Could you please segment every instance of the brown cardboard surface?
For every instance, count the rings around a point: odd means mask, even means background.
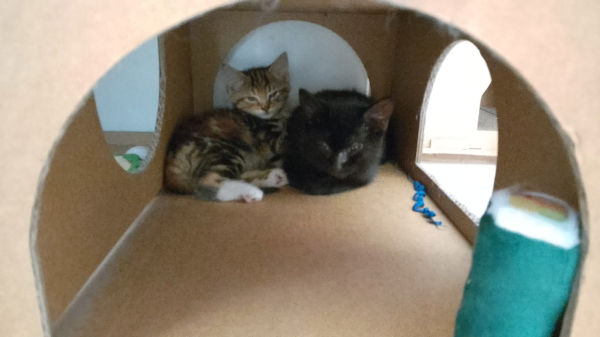
[[[481,102],[481,106],[484,107],[495,107],[494,100],[493,87],[490,85],[486,90],[482,96]]]
[[[48,2],[37,0],[7,0],[2,3],[0,13],[0,39],[4,48],[0,65],[0,133],[3,138],[0,148],[0,193],[0,248],[0,300],[0,336],[39,336],[41,332],[37,308],[29,242],[31,211],[36,197],[37,181],[53,143],[61,133],[61,128],[74,108],[97,80],[119,59],[146,39],[193,16],[230,2],[218,0],[121,1],[113,0],[98,2],[63,0]],[[568,150],[574,157],[565,156],[566,151],[560,145],[556,153],[551,147],[561,141],[549,126],[554,125],[533,102],[530,89],[525,87],[526,94],[515,92],[509,87],[517,78],[509,72],[500,75],[503,88],[499,94],[494,84],[494,91],[501,129],[520,131],[519,142],[510,142],[511,134],[500,136],[498,186],[533,179],[533,186],[552,191],[580,206],[586,231],[587,255],[583,267],[578,299],[573,319],[572,336],[597,336],[600,332],[597,304],[600,300],[600,229],[600,210],[586,205],[600,205],[600,149],[597,145],[600,103],[600,82],[597,69],[600,50],[599,22],[600,3],[594,0],[532,0],[525,3],[517,0],[493,0],[484,2],[468,0],[441,1],[431,0],[391,0],[390,3],[416,9],[458,26],[492,49],[526,79],[574,142]],[[564,163],[569,160],[580,169],[579,176],[568,175],[563,183]],[[512,99],[514,93],[520,106],[500,105],[499,99]],[[423,261],[427,268],[444,268],[438,261]],[[454,34],[453,30],[441,25],[436,28],[439,34]],[[581,179],[585,190],[577,190],[569,183]],[[533,149],[543,150],[541,156],[525,149],[533,141]],[[530,131],[517,123],[523,123],[535,131],[524,137]],[[499,72],[506,71],[500,63],[495,69]],[[438,39],[435,33],[424,38]],[[496,58],[484,55],[491,69],[489,60]],[[560,167],[554,171],[552,165],[558,162]],[[549,172],[551,179],[542,179]],[[410,141],[403,148],[409,150]],[[503,110],[507,111],[503,121]]]
[[[451,43],[460,39],[470,40],[477,45],[486,61],[492,77],[492,84],[499,121],[499,145],[495,189],[518,185],[560,197],[585,215],[587,211],[584,200],[580,174],[571,142],[560,129],[555,118],[529,85],[493,51],[472,37],[451,27],[441,25],[432,18],[408,12],[398,12],[398,52],[396,56],[396,75],[394,83],[395,102],[399,110],[391,124],[396,136],[399,164],[415,178],[423,182],[428,189],[430,195],[469,240],[472,244],[476,237],[476,228],[470,218],[415,164],[422,128],[423,113],[432,79]],[[574,315],[573,305],[567,315],[567,332]],[[582,297],[575,292],[573,302]]]
[[[401,166],[416,178],[423,180],[435,200],[472,242],[476,229],[455,204],[416,165],[419,144],[423,126],[424,113],[432,83],[439,66],[453,43],[461,39],[470,40],[477,44],[490,69],[499,119],[499,145],[498,166],[495,184],[496,189],[522,184],[529,188],[560,197],[579,210],[578,189],[580,185],[576,167],[572,167],[572,159],[560,133],[556,129],[556,123],[534,92],[500,59],[484,45],[465,33],[442,26],[433,18],[402,10],[396,14],[398,21],[398,51],[396,55],[396,74],[394,82],[394,97],[398,111],[390,124],[397,137],[393,138]]]
[[[174,126],[180,116],[191,111],[191,99],[189,61],[189,45],[179,41],[186,41],[188,30],[186,25],[166,36],[160,43],[166,50],[162,57],[162,77],[172,76],[161,94],[163,111],[159,111],[159,116],[164,113],[165,118],[157,124],[161,126],[160,143],[149,165],[141,174],[127,174],[115,161],[101,129],[94,100],[90,98],[73,118],[53,153],[41,196],[35,237],[37,241],[36,251],[39,257],[50,323],[55,321],[60,315],[132,222],[162,187],[163,161],[167,141]]]
[[[36,298],[36,284],[32,267],[32,251],[29,242],[32,210],[37,194],[38,180],[51,149],[67,119],[94,84],[115,62],[146,39],[190,15],[207,9],[218,1],[201,1],[193,5],[169,7],[161,3],[123,3],[119,1],[93,2],[74,2],[61,0],[52,4],[36,0],[27,2],[3,2],[0,11],[0,36],[4,55],[0,61],[0,71],[3,75],[0,81],[0,134],[3,140],[0,150],[3,159],[0,165],[0,245],[2,252],[0,256],[0,336],[41,336],[42,322]],[[134,18],[144,18],[145,23],[137,22]]]
[[[376,13],[383,13],[390,10],[391,6],[385,3],[371,0],[304,0],[300,1],[296,0],[280,0],[276,1],[266,0],[251,0],[234,6],[233,8],[237,10],[248,10],[257,11],[261,9],[268,11],[275,8],[279,11],[308,12],[320,11],[332,13],[347,12]]]
[[[446,228],[437,229],[418,213],[411,211],[414,190],[404,174],[387,165],[372,186],[329,198],[300,195],[290,189],[267,197],[259,203],[207,203],[180,196],[159,196],[145,212],[132,233],[68,312],[56,329],[56,336],[283,336],[451,336],[471,258],[471,247],[442,215]]]
[[[238,11],[216,11],[190,23],[191,31],[193,69],[194,99],[195,109],[199,111],[212,108],[213,87],[217,72],[230,49],[242,38],[252,30],[266,24],[277,21],[290,20],[303,20],[321,25],[336,33],[350,44],[362,61],[368,74],[371,85],[371,94],[376,100],[391,96],[391,92],[393,76],[389,69],[393,68],[393,58],[395,47],[396,30],[394,21],[387,19],[386,15],[376,14],[313,13],[285,13],[275,12],[271,13]]]
[[[45,180],[40,202],[36,249],[39,256],[50,320],[55,320],[69,303],[123,232],[160,188],[160,172],[156,168],[144,174],[155,174],[155,179],[148,178],[147,183],[139,187],[143,180],[139,177],[129,175],[116,164],[100,130],[94,99],[90,98],[73,120],[71,125],[54,151],[53,160]]]

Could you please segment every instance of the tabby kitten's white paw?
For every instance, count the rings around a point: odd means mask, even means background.
[[[280,168],[274,168],[276,169],[272,169],[267,178],[264,182],[264,187],[271,187],[278,188],[289,184],[288,179],[286,174],[284,170]]]
[[[218,191],[216,196],[218,200],[223,201],[233,201],[242,200],[246,202],[251,202],[258,201],[262,200],[264,194],[262,190],[257,187],[243,181],[229,180],[230,181],[225,181]]]

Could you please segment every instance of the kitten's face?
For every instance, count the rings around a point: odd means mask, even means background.
[[[386,100],[374,105],[367,97],[359,99],[355,97],[330,99],[319,95],[314,96],[301,89],[300,96],[301,105],[294,113],[293,119],[289,123],[299,123],[301,130],[293,136],[302,138],[297,143],[303,156],[316,168],[342,180],[360,169],[364,169],[373,165],[378,165],[381,158],[383,147],[383,139],[393,108],[391,101]]]
[[[241,110],[263,119],[268,119],[277,115],[283,110],[286,105],[290,89],[287,53],[282,53],[270,66],[263,68],[255,68],[241,72],[225,64],[223,70],[227,80],[227,91],[235,107]]]

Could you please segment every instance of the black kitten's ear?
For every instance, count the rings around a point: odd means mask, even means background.
[[[300,104],[302,105],[306,104],[306,102],[312,98],[312,96],[307,90],[300,88],[299,91],[299,96]]]
[[[380,131],[385,131],[387,127],[394,108],[394,102],[390,99],[386,99],[379,102],[372,107],[365,113],[364,118],[365,123],[371,130]]]
[[[319,102],[307,91],[303,89],[299,89],[299,97],[301,109],[305,116],[310,119],[320,108]]]

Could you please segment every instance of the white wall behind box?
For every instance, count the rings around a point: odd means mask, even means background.
[[[93,89],[102,128],[105,131],[142,132],[154,132],[158,110],[159,94],[159,65],[158,38],[154,37],[137,48],[121,60],[107,73],[99,81]]]
[[[227,55],[224,62],[240,70],[267,65],[283,52],[288,53],[291,88],[288,104],[288,108],[294,109],[299,103],[298,91],[301,87],[311,92],[315,92],[326,89],[352,89],[370,96],[370,84],[367,72],[361,60],[352,47],[344,39],[334,32],[320,25],[309,22],[296,20],[286,20],[263,25],[250,32],[237,42]],[[214,106],[219,107],[231,106],[230,99],[225,89],[225,79],[219,70],[215,79],[213,101]]]

